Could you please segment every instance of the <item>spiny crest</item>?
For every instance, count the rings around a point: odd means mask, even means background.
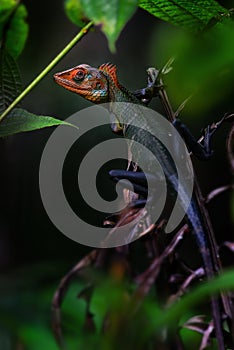
[[[104,63],[106,64],[102,64],[98,69],[107,74],[117,86],[119,85],[116,72],[116,66],[110,63]]]

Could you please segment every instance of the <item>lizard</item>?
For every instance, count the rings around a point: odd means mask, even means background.
[[[154,135],[154,128],[158,125],[147,125],[147,120],[142,113],[138,113],[138,118],[140,118],[141,130],[136,130],[136,128],[131,126],[131,121],[127,110],[119,110],[113,102],[127,102],[138,105],[143,105],[148,104],[151,99],[157,92],[155,85],[156,78],[150,81],[147,88],[141,91],[135,93],[131,92],[119,83],[116,71],[116,66],[108,63],[101,65],[98,69],[85,64],[81,64],[75,67],[55,74],[54,77],[56,83],[69,90],[96,104],[105,103],[109,102],[111,112],[115,119],[111,121],[111,127],[113,132],[123,134],[124,137],[142,143],[153,152],[162,165],[166,178],[176,194],[178,185],[176,178],[175,168],[169,156],[165,151],[157,139],[141,131],[148,130]],[[199,248],[203,263],[205,272],[208,279],[212,278],[217,271],[218,263],[214,261],[215,257],[211,253],[211,246],[217,244],[212,242],[213,234],[206,231],[213,230],[205,224],[204,214],[199,207],[199,203],[194,193],[186,214],[188,222],[194,233]],[[128,171],[112,171],[111,176],[116,179],[129,179],[135,181],[135,188],[137,189],[144,179],[144,175],[137,175]],[[222,338],[221,321],[219,306],[212,297],[211,303],[213,311],[215,327],[217,338]],[[207,155],[202,145],[197,143],[195,138],[188,137],[188,133],[182,125],[182,130],[181,134],[190,142],[190,147],[195,146],[198,156],[206,159]],[[177,120],[175,120],[175,126],[179,128],[182,124]],[[224,349],[222,340],[220,344],[220,349]],[[209,149],[208,157],[212,154]],[[145,157],[141,153],[139,157]],[[150,164],[148,167],[150,173]]]

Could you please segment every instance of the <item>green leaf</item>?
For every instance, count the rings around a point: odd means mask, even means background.
[[[86,18],[80,2],[80,0],[65,0],[65,4],[64,4],[67,17],[75,24],[79,27],[81,27],[90,20]]]
[[[54,350],[58,350],[58,347],[51,331],[43,325],[37,325],[34,324],[30,325],[23,325],[18,332],[21,339],[24,344],[26,344],[28,349],[33,350],[39,350],[43,349]]]
[[[81,6],[87,17],[93,21],[95,25],[100,25],[101,29],[107,37],[110,49],[112,52],[115,51],[115,43],[121,31],[127,22],[133,14],[137,8],[138,0],[108,0],[110,1],[102,0],[80,0]]]
[[[229,291],[234,290],[234,269],[228,270],[216,277],[211,280],[204,283],[195,288],[186,295],[181,299],[170,307],[164,315],[166,321],[172,322],[176,319],[180,318],[186,311],[194,307],[199,303],[205,300],[211,296],[215,295],[221,292]]]
[[[5,44],[8,50],[11,54],[15,58],[19,56],[23,49],[28,35],[28,25],[26,22],[27,11],[24,5],[20,4],[22,5],[18,6],[12,17],[10,21],[9,27],[6,34],[6,44]]]
[[[17,0],[0,0],[0,39],[2,39],[3,31],[4,27],[8,20],[10,16],[14,10],[17,4]]]
[[[154,333],[156,329],[158,330],[166,325],[174,327],[176,321],[183,317],[188,311],[195,307],[200,303],[208,300],[211,296],[219,294],[220,292],[233,291],[234,289],[234,269],[223,272],[218,276],[210,280],[205,282],[194,288],[187,294],[173,304],[166,310],[161,310],[156,306],[154,301],[147,301],[145,307],[148,317],[149,327],[152,327],[150,332]]]
[[[11,55],[15,58],[19,56],[23,49],[28,35],[28,25],[26,21],[27,12],[25,6],[21,4],[19,6],[18,1],[9,0],[9,1],[4,0],[0,0],[0,39]]]
[[[76,126],[58,119],[53,118],[48,116],[39,116],[31,113],[23,109],[15,108],[0,124],[0,137],[3,137],[23,132],[25,132],[53,126],[62,125],[66,125],[76,127]]]
[[[201,30],[206,26],[211,19],[221,14],[229,14],[229,11],[223,7],[217,2],[214,0],[189,0],[191,1],[183,0],[140,0],[139,6],[153,15],[172,24],[194,31]]]
[[[14,59],[3,47],[0,51],[0,114],[5,110],[16,97],[20,94],[22,86],[19,72],[18,67]]]

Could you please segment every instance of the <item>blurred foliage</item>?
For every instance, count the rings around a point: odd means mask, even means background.
[[[19,70],[15,58],[20,54],[24,47],[28,32],[28,26],[25,21],[26,13],[25,7],[17,2],[8,1],[4,0],[0,0],[0,41],[1,39],[0,54],[0,113],[3,113],[12,102],[17,98],[21,91],[21,80]],[[30,131],[57,125],[72,125],[54,118],[42,116],[38,116],[23,109],[16,108],[0,123],[0,137],[8,136],[26,131]],[[3,118],[3,114],[0,118],[0,122]]]
[[[120,33],[137,8],[138,1],[134,0],[127,1],[121,0],[112,0],[107,2],[103,0],[65,0],[65,7],[68,17],[78,26],[82,26],[85,21],[92,20],[94,24],[99,26],[108,39],[109,47],[111,51],[115,51],[115,43]],[[175,1],[167,0],[168,1],[156,0],[142,0],[138,3],[140,7],[159,19],[164,20],[187,30],[197,32],[202,30],[212,21],[222,22],[223,18],[231,16],[232,12],[227,10],[216,1],[214,0],[200,1],[183,1],[179,0]]]
[[[21,80],[19,70],[16,62],[14,58],[4,49],[0,49],[0,113],[2,113],[9,105],[21,92],[22,88]]]
[[[80,23],[80,19],[82,19],[85,13],[86,17],[93,21],[95,25],[98,25],[106,36],[108,40],[110,50],[113,51],[115,50],[115,42],[126,23],[136,10],[138,1],[136,0],[109,0],[108,2],[104,0],[96,0],[98,1],[90,0],[80,0],[76,1],[73,1],[79,9],[79,13],[81,13],[81,18],[76,19],[76,23],[79,27]],[[69,11],[69,17],[74,19],[76,18],[72,7],[72,11]]]
[[[9,23],[7,23],[8,28],[6,38],[6,44],[5,44],[7,49],[13,57],[17,58],[20,54],[23,51],[28,34],[28,25],[26,21],[27,12],[25,6],[23,5],[19,5],[12,14]]]
[[[9,342],[9,350],[22,346],[23,349],[36,350],[44,349],[51,350],[59,349],[51,331],[51,302],[56,286],[55,278],[56,274],[53,265],[62,270],[65,268],[58,262],[52,264],[45,263],[40,265],[19,269],[6,277],[1,276],[0,280],[1,284],[0,293],[0,322],[2,333],[0,330],[0,346],[1,350],[7,350],[2,344]],[[66,339],[70,349],[76,349],[74,343],[78,334],[76,330],[81,329],[84,319],[84,302],[76,298],[77,292],[83,287],[82,283],[75,283],[69,290],[67,301],[64,304],[64,327],[69,330]]]
[[[17,0],[0,0],[0,41],[2,45],[4,40],[4,44],[10,55],[16,58],[19,56],[23,49],[28,35],[28,25],[26,21],[27,11],[24,5],[20,4]]]
[[[199,339],[201,335],[196,335],[191,338],[191,333],[182,329],[184,322],[193,316],[192,311],[201,302],[207,300],[210,295],[229,290],[234,290],[234,270],[227,271],[213,280],[199,285],[182,298],[170,305],[166,309],[157,303],[153,294],[141,300],[135,293],[137,287],[127,282],[119,281],[90,270],[86,275],[85,281],[80,277],[78,282],[74,280],[66,295],[61,312],[62,316],[62,330],[64,334],[64,340],[69,350],[95,349],[98,347],[104,350],[113,349],[151,349],[152,343],[160,344],[166,331],[170,333],[176,327],[182,327],[181,336],[185,344],[186,349],[196,349],[196,342],[191,346],[191,339]],[[54,282],[49,282],[48,272],[53,273],[47,265],[47,276],[41,276],[46,265],[26,271],[22,276],[22,270],[14,282],[14,289],[0,288],[0,322],[2,329],[0,333],[0,344],[6,343],[7,334],[14,334],[14,347],[9,346],[9,350],[16,348],[16,344],[21,344],[23,349],[36,350],[53,350],[58,349],[50,329],[50,304],[55,286]],[[87,297],[87,287],[92,279],[95,286],[91,299]],[[25,291],[26,277],[33,282]],[[91,319],[87,324],[87,314]],[[5,284],[7,280],[1,279],[1,282]]]
[[[168,76],[167,81],[169,92],[175,105],[180,105],[190,94],[194,95],[185,108],[197,117],[199,113],[204,112],[224,97],[232,87],[234,55],[231,45],[234,38],[234,26],[231,17],[232,13],[215,1],[170,1],[142,0],[139,5],[155,17],[190,31],[190,34],[177,30],[172,26],[163,33],[161,40],[157,40],[157,47],[152,43],[152,60],[158,63],[158,51],[163,62],[161,66],[172,56],[176,57],[173,70]],[[146,298],[137,308],[132,297],[136,287],[128,283],[120,283],[109,279],[105,276],[99,279],[90,302],[77,296],[86,285],[81,279],[74,281],[67,294],[62,307],[62,325],[69,350],[86,349],[153,349],[152,341],[158,338],[158,345],[165,334],[165,328],[176,325],[182,326],[184,321],[194,315],[193,309],[212,294],[224,290],[234,289],[234,271],[229,271],[209,282],[195,288],[185,297],[165,309],[155,301],[155,296]],[[27,273],[25,269],[13,276],[9,274],[8,279],[1,278],[0,297],[0,349],[53,350],[58,349],[51,331],[50,304],[62,269],[56,265],[57,274],[50,273],[50,265],[43,265],[39,273],[34,267]],[[0,68],[0,101],[1,113],[17,96],[21,90],[20,74],[15,60],[23,50],[28,34],[28,26],[25,19],[27,14],[26,8],[16,0],[0,0],[0,35],[1,45]],[[79,27],[89,19],[102,30],[108,39],[109,47],[114,51],[115,43],[121,32],[137,8],[137,1],[110,0],[66,0],[64,4],[68,18]],[[42,127],[58,125],[63,122],[52,118],[39,116],[22,109],[16,109],[0,124],[0,136],[5,136],[24,131],[34,130]],[[196,349],[202,336],[182,328],[181,335],[187,349]],[[91,330],[85,323],[87,308],[92,315]],[[234,214],[234,203],[232,209]]]
[[[82,8],[81,1],[79,0],[65,0],[65,1],[64,5],[66,14],[71,21],[79,27],[81,27],[90,20],[85,17],[83,6]]]
[[[154,61],[160,50],[160,55],[166,59],[172,55],[176,58],[173,66],[173,70],[168,77],[167,83],[169,88],[170,96],[175,106],[179,106],[185,99],[192,95],[192,98],[187,105],[186,110],[194,116],[204,113],[214,105],[220,103],[225,97],[231,93],[234,69],[234,52],[230,48],[230,44],[234,39],[234,22],[227,20],[227,22],[221,26],[210,31],[195,35],[180,31],[175,31],[167,30],[162,33],[163,41],[158,40],[157,51],[152,46],[152,58]]]

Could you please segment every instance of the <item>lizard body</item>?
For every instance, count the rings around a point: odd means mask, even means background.
[[[129,91],[119,83],[116,74],[116,66],[109,64],[104,64],[97,68],[90,67],[89,65],[83,64],[66,71],[54,74],[54,78],[57,83],[65,88],[78,94],[88,100],[94,103],[109,103],[111,112],[113,113],[114,119],[111,124],[112,129],[115,133],[120,132],[127,138],[139,142],[152,152],[159,161],[163,169],[166,178],[173,192],[177,195],[178,184],[178,180],[174,163],[171,161],[171,157],[157,138],[153,136],[155,129],[160,127],[156,121],[150,125],[141,110],[137,111],[137,117],[141,127],[139,129],[131,125],[131,118],[134,118],[136,114],[134,109],[131,114],[127,108],[138,108],[134,106],[145,104],[135,94]],[[209,228],[205,223],[204,218],[204,214],[200,208],[197,199],[196,194],[194,194],[186,213],[187,218],[190,225],[194,232],[197,243],[199,247],[205,271],[208,279],[213,277],[217,269],[217,264],[210,250],[211,246],[215,244],[212,240],[212,234],[209,233]],[[141,163],[145,161],[146,169],[151,173],[151,159],[144,159],[144,154],[136,154]],[[221,333],[220,326],[221,320],[218,315],[214,320],[216,324],[215,327],[217,333]],[[213,313],[219,315],[219,308],[217,303],[212,298],[212,305]],[[122,108],[118,109],[118,104],[113,102],[126,102],[126,109]],[[182,203],[186,196],[186,188],[180,199]]]
[[[170,155],[157,138],[153,136],[155,128],[160,128],[155,119],[154,125],[148,125],[148,120],[141,111],[141,109],[137,110],[138,123],[142,127],[138,129],[131,124],[131,118],[135,118],[135,111],[129,111],[129,108],[136,108],[133,106],[143,104],[135,95],[120,84],[116,75],[116,66],[109,64],[104,64],[97,68],[90,67],[89,65],[81,64],[81,65],[54,75],[55,81],[65,88],[78,94],[84,98],[94,103],[102,103],[109,102],[111,111],[112,111],[115,119],[111,125],[114,132],[121,132],[129,139],[133,139],[144,145],[148,149],[157,157],[164,171],[166,177],[172,190],[177,194],[178,182],[175,166],[171,159]],[[201,253],[205,270],[208,277],[212,277],[215,269],[212,265],[212,260],[208,249],[209,245],[207,239],[202,217],[196,199],[194,196],[187,211],[188,220],[194,231],[199,245],[202,249]],[[151,173],[151,160],[144,157],[144,154],[135,154],[141,163],[145,163],[145,168]],[[126,110],[122,107],[118,109],[118,104],[112,104],[112,102],[128,102],[132,104],[126,104]],[[183,203],[183,198],[180,199]]]

